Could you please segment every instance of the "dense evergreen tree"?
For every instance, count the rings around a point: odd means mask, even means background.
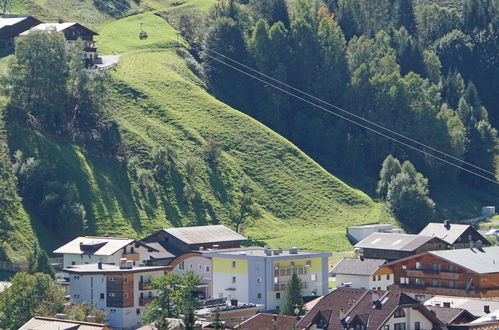
[[[296,272],[294,270],[287,284],[283,299],[282,305],[280,306],[279,313],[282,315],[296,315],[295,308],[299,308],[301,314],[303,310],[303,301],[301,285],[301,281]]]
[[[380,179],[378,182],[376,190],[378,194],[384,198],[386,198],[388,187],[391,181],[395,176],[401,172],[401,165],[398,159],[394,158],[392,155],[388,155],[382,163],[382,167],[380,173]]]
[[[398,18],[397,27],[403,27],[409,32],[411,36],[417,36],[417,26],[415,12],[413,6],[412,0],[400,0],[398,7]]]
[[[50,260],[46,252],[42,250],[37,242],[33,243],[33,248],[30,255],[28,256],[27,267],[27,272],[31,274],[40,273],[44,273],[50,275],[53,279],[56,273],[50,263]]]
[[[210,52],[209,50],[215,51],[238,61],[245,62],[248,57],[243,33],[239,25],[233,19],[225,17],[222,17],[215,20],[206,37],[204,46],[207,50],[203,56],[205,62],[206,72],[209,78],[210,86],[213,94],[225,102],[230,103],[238,109],[248,109],[248,93],[251,89],[251,83],[238,72],[218,62],[210,56],[218,57],[215,53]]]
[[[435,208],[435,204],[429,196],[428,181],[422,174],[416,171],[413,165],[406,160],[402,165],[401,172],[394,177],[389,183],[387,193],[387,203],[389,208],[401,223],[412,231],[418,231],[427,223],[433,219]]]

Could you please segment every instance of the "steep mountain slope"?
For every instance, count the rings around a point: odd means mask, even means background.
[[[381,203],[376,203],[363,193],[348,186],[328,173],[289,142],[256,121],[216,100],[205,91],[203,81],[192,72],[193,62],[185,52],[171,47],[175,32],[164,20],[149,12],[109,23],[100,30],[100,48],[102,53],[124,53],[117,68],[112,71],[113,80],[108,110],[111,118],[117,122],[122,136],[123,153],[117,158],[73,145],[53,136],[45,135],[21,122],[12,120],[7,123],[7,135],[11,154],[20,149],[25,156],[51,162],[51,177],[60,183],[69,183],[76,186],[88,220],[88,233],[119,235],[138,238],[162,227],[226,222],[237,212],[238,200],[244,190],[250,190],[261,217],[245,228],[245,233],[254,240],[274,246],[293,246],[331,250],[345,250],[349,245],[343,232],[346,225],[389,220]],[[34,231],[44,248],[50,250],[69,237],[57,237],[37,220],[37,211],[32,211],[21,220],[24,227],[14,231],[15,235],[26,233],[20,241],[27,247]],[[222,145],[222,154],[218,166],[209,166],[204,157],[204,147],[211,138]],[[163,171],[159,171],[154,157],[159,149],[166,150],[169,159]],[[139,23],[143,23],[151,37],[145,42],[138,40]],[[6,252],[12,258],[15,253],[11,247]],[[195,167],[193,172],[187,169],[186,162]],[[202,5],[207,8],[210,1],[203,1]]]

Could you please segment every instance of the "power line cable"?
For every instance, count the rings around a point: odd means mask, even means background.
[[[496,174],[492,172],[473,164],[447,153],[435,148],[402,134],[376,123],[333,104],[332,104],[317,97],[288,84],[272,77],[266,74],[229,57],[222,54],[211,49],[205,48],[205,50],[212,52],[224,58],[245,68],[265,77],[286,87],[309,97],[323,104],[325,104],[336,109],[379,128],[424,147],[470,166],[487,173],[495,176]]]
[[[499,182],[493,179],[487,177],[458,165],[447,160],[437,156],[390,136],[376,130],[370,127],[360,123],[352,119],[332,111],[331,110],[312,102],[306,99],[286,90],[256,76],[219,59],[209,54],[204,53],[209,57],[218,62],[235,70],[248,76],[289,95],[313,106],[327,112],[368,130],[386,138],[396,142],[421,153],[427,156],[434,158],[447,164],[462,170],[486,180],[499,185]],[[192,49],[198,51],[200,50],[191,46]]]

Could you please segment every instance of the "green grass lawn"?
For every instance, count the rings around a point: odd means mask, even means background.
[[[147,146],[167,145],[172,148],[179,159],[199,158],[205,138],[211,137],[223,143],[224,148],[222,165],[216,174],[199,159],[200,169],[194,184],[201,200],[213,209],[217,219],[226,217],[226,210],[244,173],[251,179],[263,216],[246,229],[246,235],[274,246],[296,246],[309,249],[344,250],[351,247],[345,237],[345,226],[383,220],[385,215],[382,204],[375,203],[363,193],[353,189],[331,175],[287,141],[256,121],[216,100],[201,87],[202,83],[188,68],[185,61],[173,49],[160,51],[136,52],[122,57],[117,71],[113,73],[116,89],[112,104],[113,113],[122,128],[128,147],[136,154],[143,153]],[[183,224],[189,224],[196,219],[196,215],[184,211]],[[179,215],[183,212],[178,203],[174,207]],[[212,218],[206,217],[200,220],[211,222]],[[171,207],[172,199],[168,198]]]

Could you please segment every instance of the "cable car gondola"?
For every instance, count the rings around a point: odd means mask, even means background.
[[[140,27],[139,38],[140,40],[144,40],[148,38],[148,36],[147,32],[143,30],[143,23],[140,23]]]

